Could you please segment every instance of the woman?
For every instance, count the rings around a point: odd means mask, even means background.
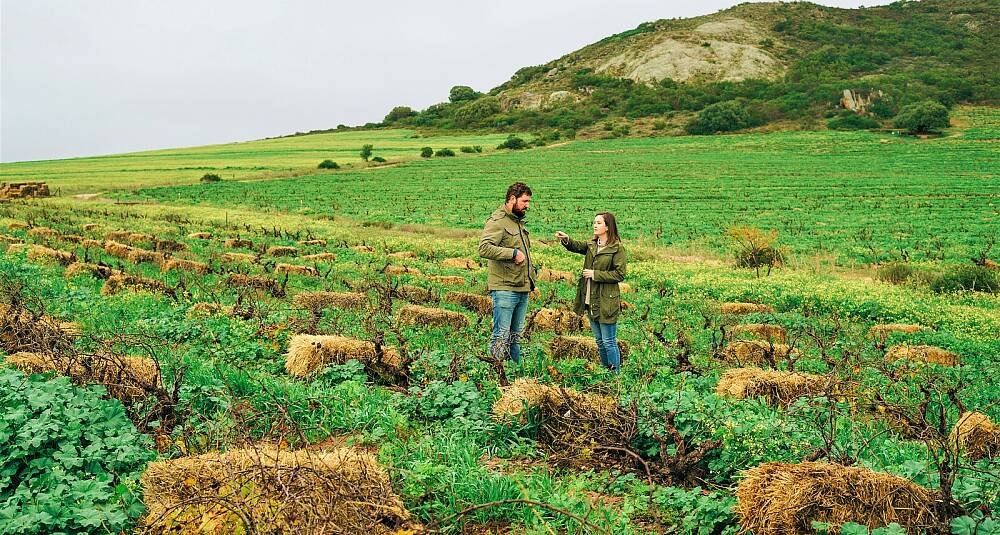
[[[602,365],[616,373],[620,370],[620,354],[616,337],[617,321],[621,306],[619,284],[624,278],[626,271],[626,253],[620,239],[615,218],[609,211],[595,215],[593,226],[594,238],[588,242],[572,240],[565,232],[559,231],[554,234],[568,250],[575,253],[585,255],[584,265],[575,303],[576,314],[586,315],[590,322],[598,347]]]

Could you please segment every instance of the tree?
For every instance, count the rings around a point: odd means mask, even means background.
[[[385,116],[384,121],[386,123],[391,123],[417,115],[416,112],[411,108],[407,106],[396,106]]]
[[[449,148],[443,148],[436,151],[435,156],[442,157],[448,157],[455,156],[455,152]]]
[[[483,94],[478,92],[467,86],[453,86],[449,93],[449,99],[451,103],[475,100],[482,96]]]
[[[364,144],[360,152],[361,158],[366,162],[368,162],[373,153],[374,148],[372,144]]]
[[[691,134],[709,134],[719,132],[729,132],[749,127],[751,123],[750,114],[742,100],[730,100],[721,102],[705,107],[693,121],[687,125],[686,130]]]
[[[514,135],[510,135],[504,143],[498,145],[497,149],[502,149],[517,150],[526,149],[528,146],[526,142],[521,138]]]
[[[318,166],[319,169],[339,169],[339,164],[333,160],[327,159],[321,162]]]
[[[906,129],[908,133],[915,134],[925,133],[947,127],[949,123],[949,116],[948,109],[938,102],[931,100],[905,106],[896,117],[894,122],[896,127]]]
[[[422,147],[420,155],[424,158],[429,158],[433,156],[434,152],[432,148],[430,147]]]

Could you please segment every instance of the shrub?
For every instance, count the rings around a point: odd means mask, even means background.
[[[655,121],[654,121],[652,126],[653,130],[661,130],[666,129],[667,125],[666,121],[662,120],[657,120]]]
[[[219,182],[223,179],[217,174],[213,173],[206,173],[201,177],[200,181],[206,183]]]
[[[925,133],[947,127],[949,123],[949,116],[947,108],[936,101],[930,100],[905,106],[896,117],[894,123],[896,127],[906,129],[908,133],[915,134]]]
[[[360,156],[366,163],[370,159],[373,153],[374,148],[372,144],[364,144],[360,152]]]
[[[499,149],[520,150],[528,147],[527,143],[521,138],[513,135],[510,135],[506,141],[496,147]]]
[[[435,156],[440,157],[448,157],[455,156],[455,152],[449,148],[443,148],[435,152]]]
[[[411,108],[407,106],[396,106],[384,118],[384,123],[390,123],[394,122],[417,115],[417,113]]]
[[[104,387],[77,388],[65,376],[49,380],[40,374],[27,377],[12,368],[0,368],[0,410],[4,416],[0,426],[4,447],[0,448],[0,525],[20,527],[17,533],[108,533],[129,532],[135,520],[144,510],[140,497],[133,494],[145,464],[155,457],[147,438],[139,433],[128,419],[119,401],[102,399]]]
[[[433,149],[430,147],[423,147],[421,150],[420,155],[421,157],[428,158],[432,157],[434,153]]]
[[[901,262],[892,262],[880,267],[876,272],[876,278],[880,280],[894,284],[902,284],[914,276],[914,269],[910,264]]]
[[[380,156],[374,156],[371,160],[371,161],[379,163],[385,163],[387,160],[384,158]]]
[[[727,132],[739,130],[751,126],[750,114],[744,102],[739,100],[730,100],[710,105],[703,109],[694,120],[687,125],[686,129],[689,134],[709,134],[719,132]]]
[[[470,146],[463,146],[461,147],[460,148],[460,152],[465,153],[472,153],[477,152]]]
[[[318,165],[318,169],[339,169],[339,164],[333,160],[327,159],[323,161]]]
[[[766,232],[754,227],[730,227],[725,234],[730,237],[736,246],[736,267],[755,269],[757,276],[760,276],[760,268],[766,266],[768,275],[772,268],[781,265],[784,261],[782,253],[773,244],[777,237],[777,231],[773,230]]]
[[[849,113],[832,118],[827,123],[828,128],[836,130],[859,130],[877,128],[879,127],[879,123],[871,117],[864,116],[854,113]]]
[[[962,265],[933,279],[929,283],[931,289],[940,293],[964,290],[991,293],[1000,293],[1000,278],[997,271],[984,266],[972,265]]]
[[[448,419],[456,417],[463,417],[484,418],[488,409],[478,390],[473,382],[465,381],[457,381],[450,383],[435,380],[430,382],[421,389],[416,387],[411,389],[411,393],[416,394],[414,398],[417,412],[424,417],[430,419]]]
[[[459,102],[475,100],[483,96],[483,94],[474,90],[468,86],[454,86],[450,89],[449,96],[450,102]]]
[[[481,145],[475,145],[471,148],[477,153],[482,153],[483,150]]]

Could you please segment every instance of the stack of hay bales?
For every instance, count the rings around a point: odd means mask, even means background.
[[[162,252],[175,252],[187,250],[187,245],[184,243],[169,239],[155,239],[154,244],[154,250]]]
[[[788,406],[800,397],[813,397],[825,394],[831,385],[827,377],[813,374],[753,368],[734,368],[726,371],[720,379],[716,389],[717,394],[737,399],[762,398],[772,405]]]
[[[338,292],[318,291],[316,292],[303,292],[294,296],[293,301],[294,306],[318,313],[323,310],[335,308],[356,310],[362,308],[367,301],[367,295],[357,292]]]
[[[551,342],[548,350],[554,359],[577,358],[592,359],[599,359],[599,352],[596,341],[593,337],[585,336],[556,336]],[[622,361],[624,361],[630,352],[630,345],[624,340],[618,339],[618,345]]]
[[[292,376],[303,378],[331,364],[341,364],[354,358],[366,366],[381,366],[398,370],[403,364],[402,358],[394,348],[384,347],[377,349],[373,342],[337,336],[311,335],[300,334],[292,337],[286,357],[286,371]]]
[[[554,282],[563,281],[571,284],[576,282],[577,278],[577,275],[571,272],[566,271],[554,270],[547,268],[541,268],[538,272],[537,276],[540,281]]]
[[[117,241],[126,241],[131,233],[130,231],[110,231],[105,234],[105,239],[112,242]]]
[[[475,261],[465,258],[453,257],[455,258],[447,258],[441,261],[440,266],[447,268],[453,268],[471,270],[479,269],[480,265]]]
[[[26,234],[31,237],[44,238],[52,238],[56,237],[60,234],[53,229],[48,227],[40,226],[29,229]]]
[[[101,240],[88,239],[84,239],[80,244],[85,248],[96,248],[103,249],[105,244]]]
[[[304,260],[316,262],[327,262],[327,263],[336,261],[337,257],[334,253],[324,252],[320,253],[312,254],[301,257]]]
[[[35,314],[20,306],[16,306],[0,303],[0,349],[8,353],[13,353],[25,351],[48,351],[64,349],[72,345],[73,339],[81,333],[79,324],[71,322],[62,322],[44,314]]]
[[[72,263],[76,260],[76,256],[70,252],[58,250],[35,244],[31,244],[28,248],[27,259],[43,262],[53,261],[61,265],[66,266]]]
[[[570,310],[564,309],[556,309],[542,308],[532,317],[531,326],[531,330],[536,331],[556,331],[557,333],[568,332],[579,332],[583,330],[587,323],[585,318]]]
[[[195,261],[173,258],[161,264],[161,272],[167,272],[173,270],[191,271],[200,274],[207,274],[210,270],[208,265],[204,263]]]
[[[355,245],[357,246],[352,246],[352,249],[358,252],[371,253],[375,253],[375,249],[372,247],[365,245]]]
[[[493,312],[493,306],[492,299],[488,296],[463,292],[452,291],[446,293],[443,299],[446,303],[456,304],[464,308],[482,316],[490,316]]]
[[[238,238],[230,238],[225,240],[224,246],[228,248],[238,248],[251,249],[255,246],[251,240],[237,237]]]
[[[460,286],[465,285],[466,281],[465,277],[457,276],[435,276],[433,275],[428,277],[428,279],[441,284],[447,285]]]
[[[254,255],[246,253],[225,252],[221,257],[224,262],[231,263],[255,263],[257,259]]]
[[[730,333],[737,338],[743,337],[777,343],[785,343],[787,339],[787,333],[784,327],[777,325],[756,323],[754,324],[739,324],[734,326],[730,329]]]
[[[82,242],[85,238],[83,236],[70,234],[65,234],[60,237],[61,240],[70,243],[78,244]]]
[[[29,229],[29,225],[23,222],[14,221],[7,225],[8,229],[12,231],[17,230],[24,230]]]
[[[885,356],[886,360],[891,362],[903,359],[915,362],[931,363],[946,366],[956,366],[960,364],[959,355],[939,347],[927,345],[916,345],[912,346],[905,344],[890,347]]]
[[[214,235],[210,232],[195,232],[187,235],[188,239],[205,240],[210,240]]]
[[[975,461],[984,458],[993,458],[1000,455],[1000,427],[993,423],[988,416],[980,412],[964,412],[950,433],[949,443],[965,454],[968,459]]]
[[[513,419],[522,422],[526,422],[525,409],[537,411],[536,419],[539,423],[538,440],[571,455],[588,455],[598,446],[626,447],[637,434],[636,418],[620,408],[616,400],[606,396],[578,392],[572,389],[543,385],[532,379],[517,379],[511,386],[502,388],[502,395],[494,404],[492,411],[495,418],[501,421]]]
[[[71,278],[84,273],[101,279],[107,279],[118,271],[107,266],[82,262],[74,262],[69,265],[64,272],[64,278]]]
[[[326,246],[328,241],[321,239],[313,239],[311,240],[302,240],[298,242],[300,245],[307,246]]]
[[[88,232],[96,230],[101,226],[95,223],[87,223],[89,224],[84,224],[81,228],[83,231]]]
[[[417,275],[421,275],[421,270],[417,268],[404,266],[394,265],[389,265],[384,268],[383,272],[390,275],[400,275],[404,274]]]
[[[271,246],[266,249],[266,254],[269,256],[279,257],[280,256],[298,256],[298,250],[296,247],[288,246]]]
[[[451,327],[457,329],[467,327],[470,325],[468,318],[462,314],[454,311],[438,308],[425,307],[413,304],[409,304],[402,307],[397,313],[397,319],[401,325],[415,325],[435,327]]]
[[[101,295],[108,296],[117,294],[124,290],[128,290],[134,292],[142,292],[157,293],[170,296],[175,296],[174,290],[161,281],[154,279],[126,273],[115,273],[108,278],[104,283],[101,289]]]
[[[266,277],[234,273],[229,275],[226,280],[227,287],[232,288],[240,288],[265,291],[276,297],[280,297],[282,293],[281,285],[276,281]]]
[[[755,313],[774,313],[774,309],[771,305],[743,302],[730,302],[721,304],[720,311],[722,314],[737,315],[743,315]]]
[[[313,267],[284,263],[277,263],[274,268],[275,274],[284,273],[308,276],[319,276],[319,273],[317,269]]]
[[[284,533],[329,533],[385,535],[405,526],[411,517],[391,486],[389,476],[372,455],[352,448],[289,451],[272,446],[257,446],[248,448],[161,461],[150,464],[141,478],[144,500],[148,513],[144,520],[149,528],[166,532],[202,532],[208,521],[220,532],[236,533],[251,530],[244,522]]]
[[[401,285],[396,289],[395,294],[396,297],[415,303],[421,304],[430,303],[435,303],[439,301],[438,297],[432,290],[418,286],[412,285]]]
[[[868,337],[874,339],[880,346],[884,346],[890,336],[895,333],[912,334],[918,333],[924,331],[926,327],[916,324],[878,324],[871,327],[867,333]]]
[[[751,364],[756,365],[768,364],[797,355],[798,351],[785,344],[771,342],[759,340],[738,340],[727,344],[722,353],[723,360],[741,365]]]
[[[157,363],[151,359],[143,357],[108,355],[82,355],[66,356],[50,353],[19,352],[7,357],[5,362],[27,374],[53,372],[70,377],[77,384],[100,384],[105,386],[110,396],[127,404],[135,403],[143,400],[151,393],[162,386],[162,380]]]
[[[110,240],[104,243],[104,249],[107,254],[128,260],[130,262],[134,263],[151,262],[157,264],[163,263],[164,258],[163,254],[123,244],[114,240]]]
[[[933,508],[936,497],[935,493],[904,478],[861,468],[814,462],[805,462],[797,464],[766,463],[747,471],[736,492],[738,503],[736,510],[744,530],[759,535],[791,535],[816,533],[811,522],[825,522],[838,526],[848,522],[855,522],[873,529],[897,523],[909,533],[932,531],[936,524]]]

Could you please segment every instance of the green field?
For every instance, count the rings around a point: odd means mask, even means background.
[[[136,154],[134,180],[102,184],[96,167],[112,165],[116,157],[2,166],[6,178],[18,165],[60,168],[65,193],[57,198],[0,203],[0,304],[31,313],[5,315],[0,350],[0,460],[0,533],[142,532],[144,523],[250,533],[244,520],[266,514],[242,506],[260,489],[250,482],[224,497],[220,488],[192,491],[211,471],[178,480],[187,500],[177,513],[157,518],[156,487],[139,485],[148,463],[267,444],[318,451],[345,445],[377,459],[412,523],[386,513],[386,533],[410,534],[415,523],[447,533],[677,533],[734,535],[750,521],[733,509],[748,471],[768,462],[845,464],[909,480],[952,504],[924,523],[899,520],[910,532],[994,533],[1000,508],[1000,456],[975,456],[970,446],[947,438],[964,411],[978,411],[1000,423],[1000,292],[944,291],[931,281],[966,269],[1000,225],[996,110],[967,108],[958,127],[943,139],[917,140],[870,133],[805,132],[725,136],[581,141],[529,150],[411,161],[383,169],[356,169],[267,180],[247,169],[246,180],[158,187],[173,180]],[[523,343],[524,363],[496,368],[487,355],[490,317],[460,305],[448,292],[485,293],[486,269],[446,267],[445,258],[474,259],[481,222],[512,180],[525,180],[535,189],[529,227],[537,238],[559,228],[583,238],[596,209],[612,209],[621,218],[630,260],[618,337],[631,346],[618,377],[604,372],[592,357],[557,351],[559,336],[589,333],[537,324]],[[71,365],[31,377],[14,370],[17,351],[49,352],[87,362],[110,355],[153,358],[166,388],[120,402],[121,375],[98,380]],[[331,357],[302,379],[285,368],[293,337],[306,333],[377,342],[406,356],[402,368],[364,357]],[[618,412],[573,413],[585,404],[555,409],[532,400],[524,421],[493,416],[504,376],[595,395]],[[735,267],[723,231],[734,224],[776,229],[791,261],[767,274]],[[720,387],[734,368],[766,368],[823,381],[824,389],[774,395]],[[322,135],[351,162],[362,140],[410,155],[440,139],[389,131]],[[740,357],[738,324],[780,327],[788,356]],[[257,154],[269,154],[280,173],[326,156],[296,152],[321,141],[304,137],[259,142]],[[153,288],[116,291],[113,280],[59,264],[42,245],[77,260],[148,278]],[[575,296],[575,283],[543,280],[528,310],[567,309]],[[460,314],[461,325],[407,324],[401,309],[415,302]],[[879,280],[870,262],[897,259],[905,249],[919,275],[895,285]],[[531,259],[545,267],[578,273],[581,259],[538,239]],[[301,298],[317,291],[354,292],[359,304],[310,308]],[[850,501],[863,493],[843,491],[794,509],[797,523],[824,519],[811,504]],[[958,362],[893,356],[900,346],[934,345]],[[38,334],[43,312],[57,321],[78,323],[79,334],[68,338]],[[282,291],[260,291],[234,284],[234,274],[263,277]],[[722,312],[731,301],[770,305],[774,311],[740,315]],[[189,153],[211,155],[213,170],[242,165],[216,149],[200,148]],[[917,324],[922,330],[877,336],[869,330],[881,324]],[[174,169],[196,167],[197,158],[165,150]],[[119,190],[108,198],[84,201],[65,192]],[[449,144],[495,146],[497,138],[469,137]],[[360,495],[339,498],[346,508],[375,503]],[[621,422],[635,423],[628,434],[601,435]],[[301,267],[304,273],[284,275],[280,263]],[[870,533],[864,526],[845,526],[842,533]],[[276,256],[275,246],[296,248],[289,256]],[[899,498],[892,491],[868,509]],[[402,284],[430,290],[423,298]],[[803,496],[815,491],[802,480]]]

